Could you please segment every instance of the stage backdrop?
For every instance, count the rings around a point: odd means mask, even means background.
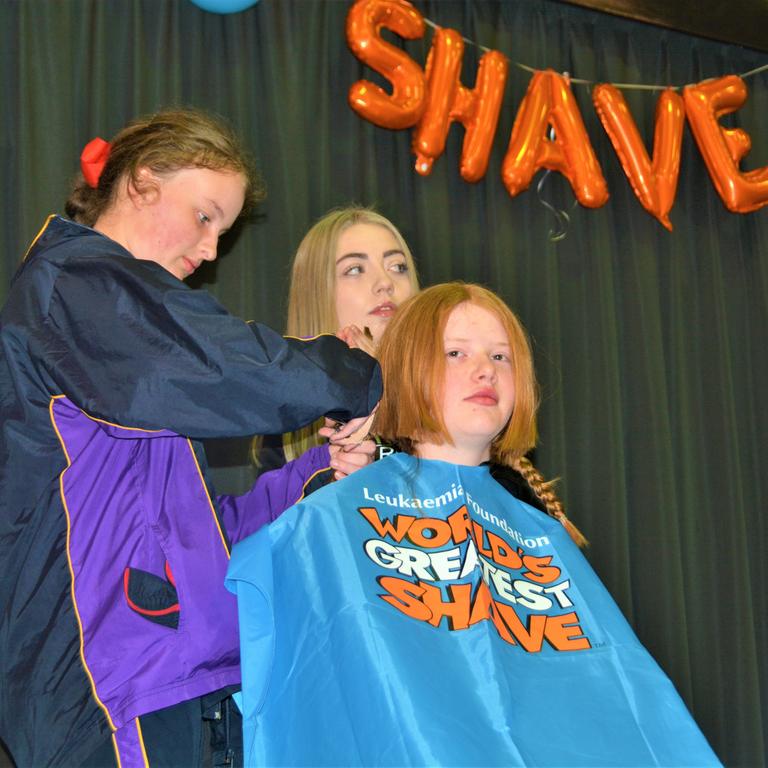
[[[768,508],[768,209],[745,215],[726,212],[687,126],[684,132],[680,178],[670,234],[638,204],[592,106],[588,87],[573,88],[610,192],[609,203],[593,211],[573,206],[573,193],[563,178],[553,173],[544,184],[542,197],[572,216],[565,238],[554,244],[547,237],[555,222],[532,188],[512,199],[500,180],[501,161],[531,73],[511,67],[487,176],[474,186],[461,180],[458,167],[463,129],[455,126],[430,177],[414,173],[409,132],[381,129],[355,115],[347,104],[348,87],[362,77],[383,81],[351,55],[344,38],[347,1],[262,0],[240,14],[210,14],[187,0],[0,0],[0,133],[2,210],[0,295],[4,296],[19,259],[49,212],[60,211],[82,146],[96,134],[108,138],[131,116],[171,104],[193,105],[221,112],[244,135],[257,157],[270,193],[257,218],[200,279],[233,313],[283,326],[288,262],[305,229],[324,211],[351,201],[375,205],[401,227],[415,254],[424,284],[458,278],[483,282],[501,293],[531,330],[543,395],[538,463],[547,474],[558,477],[569,513],[592,541],[588,556],[642,639],[675,683],[722,761],[734,767],[765,763],[768,631],[766,512]],[[519,62],[595,81],[683,84],[750,70],[767,62],[765,55],[546,0],[483,1],[414,2],[421,14]],[[745,127],[754,141],[745,168],[768,165],[768,74],[747,79],[750,93],[746,106],[723,123]],[[646,143],[651,144],[656,95],[634,91],[625,94]],[[423,39],[402,44],[422,64],[433,34],[429,29]],[[474,85],[478,52],[469,46],[462,81]],[[238,485],[244,474],[221,470],[220,483]]]

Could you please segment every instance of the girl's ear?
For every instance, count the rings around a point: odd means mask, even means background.
[[[135,206],[140,207],[154,204],[160,196],[160,179],[154,174],[150,168],[143,166],[137,170],[135,177],[129,176],[127,182],[127,194]]]

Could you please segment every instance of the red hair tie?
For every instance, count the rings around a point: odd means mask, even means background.
[[[85,180],[88,185],[93,188],[97,188],[100,176],[107,162],[111,149],[111,145],[106,141],[101,138],[97,137],[89,142],[84,148],[80,157],[80,163],[82,172]]]

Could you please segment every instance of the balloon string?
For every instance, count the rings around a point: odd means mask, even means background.
[[[640,90],[655,91],[668,89],[677,91],[683,89],[686,85],[652,84],[622,83],[611,82],[610,84],[619,89],[624,90]],[[766,64],[748,71],[738,76],[743,79],[748,78],[768,70],[768,64]],[[476,47],[485,53],[489,52],[493,50],[466,37],[462,37],[463,42]],[[591,86],[603,81],[598,81],[576,78],[571,78],[570,82],[573,84]],[[542,70],[535,68],[520,62],[511,61],[511,63],[518,68],[531,73],[535,73]],[[423,16],[424,23],[435,30],[441,29],[442,27],[429,19]]]
[[[556,243],[564,239],[567,235],[570,223],[570,216],[565,210],[557,208],[543,198],[541,194],[544,184],[551,173],[550,169],[546,171],[538,183],[536,189],[539,200],[542,205],[552,213],[556,221],[557,229],[549,229],[548,238],[550,242]]]
[[[548,236],[550,242],[556,243],[564,239],[567,235],[570,224],[570,216],[565,210],[557,208],[542,197],[542,191],[547,178],[551,175],[551,170],[547,169],[539,181],[536,188],[537,195],[540,203],[553,214],[557,225],[557,229],[550,229]],[[553,125],[549,127],[548,137],[550,141],[555,141],[555,129]],[[568,81],[570,78],[569,73],[564,71],[563,75]]]

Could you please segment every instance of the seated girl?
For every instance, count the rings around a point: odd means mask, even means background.
[[[385,332],[379,350],[386,390],[374,423],[378,434],[403,450],[322,489],[234,548],[227,584],[237,594],[241,637],[246,765],[699,766],[719,764],[672,685],[640,643],[572,539],[582,538],[560,510],[550,516],[509,495],[491,477],[487,463],[512,464],[534,446],[537,399],[529,344],[519,321],[499,298],[482,287],[454,283],[432,287],[404,304]]]

